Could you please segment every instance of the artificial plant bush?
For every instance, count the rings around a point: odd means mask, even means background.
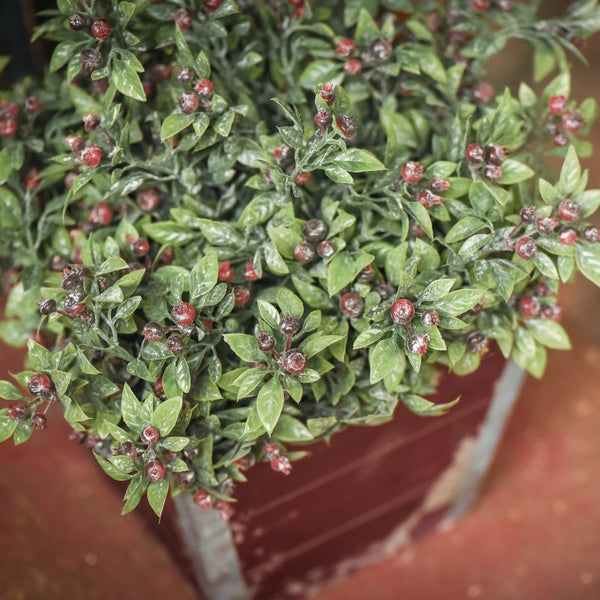
[[[540,2],[371,0],[138,2],[60,0],[36,34],[57,42],[43,83],[26,80],[1,96],[0,117],[0,254],[9,290],[1,333],[8,344],[28,344],[27,368],[11,382],[0,382],[0,396],[10,403],[0,411],[0,438],[20,443],[46,424],[48,406],[60,402],[76,439],[90,446],[102,468],[114,479],[129,480],[124,513],[136,507],[144,492],[159,515],[168,492],[190,491],[201,507],[217,506],[227,517],[232,485],[255,459],[267,459],[275,469],[288,474],[294,454],[285,445],[325,438],[347,426],[389,421],[398,402],[419,415],[440,415],[452,405],[436,405],[422,396],[433,392],[440,366],[464,375],[476,369],[491,340],[537,378],[543,374],[548,348],[569,348],[555,299],[559,281],[569,281],[577,270],[600,285],[600,232],[586,221],[600,203],[600,190],[589,190],[577,156],[590,156],[590,144],[579,139],[596,117],[595,102],[571,100],[566,50],[578,54],[582,40],[600,27],[598,0],[574,1],[563,15],[546,21],[535,17]],[[555,75],[539,95],[523,82],[516,96],[482,81],[486,62],[514,37],[534,44],[534,78]],[[548,163],[553,155],[564,159],[558,177]]]

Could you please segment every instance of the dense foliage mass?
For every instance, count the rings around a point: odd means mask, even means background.
[[[569,281],[576,270],[600,284],[600,232],[585,221],[600,205],[600,190],[589,191],[577,157],[590,155],[589,143],[579,140],[597,115],[595,102],[571,100],[566,50],[578,54],[583,39],[600,27],[598,0],[580,0],[553,21],[536,18],[539,1],[374,0],[134,2],[60,0],[36,34],[57,42],[44,82],[25,81],[0,96],[0,254],[9,291],[1,334],[12,345],[28,343],[28,369],[14,376],[18,385],[0,381],[0,396],[11,403],[0,411],[0,438],[20,443],[45,425],[48,405],[60,403],[77,439],[92,448],[102,468],[114,479],[129,480],[124,513],[136,507],[144,492],[159,515],[168,492],[191,491],[201,507],[217,506],[227,517],[232,484],[255,459],[268,459],[275,470],[290,472],[288,444],[326,438],[347,425],[380,423],[391,418],[398,401],[419,415],[438,415],[448,409],[422,397],[434,391],[439,364],[461,375],[476,370],[490,340],[535,376],[543,374],[547,348],[568,348],[555,297],[559,281]],[[558,73],[539,95],[522,83],[516,97],[481,80],[486,64],[513,37],[533,43],[535,80]],[[548,156],[565,158],[558,178],[547,165]]]

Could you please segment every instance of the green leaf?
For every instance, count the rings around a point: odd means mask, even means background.
[[[273,434],[280,441],[288,443],[305,443],[313,440],[313,436],[307,427],[299,420],[289,415],[283,414],[279,420]]]
[[[245,370],[235,381],[235,385],[238,387],[237,400],[250,396],[251,394],[262,381],[268,373],[266,369],[258,367]]]
[[[442,314],[452,316],[456,316],[468,311],[476,305],[484,296],[484,290],[478,289],[471,289],[467,288],[451,292],[440,299],[436,301],[435,308]]]
[[[190,274],[190,297],[192,302],[199,297],[213,289],[217,283],[219,266],[218,259],[216,252],[209,250],[206,254],[193,268]]]
[[[232,111],[227,111],[221,115],[213,125],[213,129],[222,137],[227,137],[231,130],[235,117],[235,113]]]
[[[113,479],[119,481],[127,481],[133,478],[132,476],[124,472],[118,468],[112,463],[99,455],[95,452],[93,452],[93,455],[105,473],[109,475]]]
[[[168,450],[175,452],[179,452],[186,448],[190,442],[189,438],[185,437],[178,437],[169,437],[160,441],[160,446]]]
[[[335,156],[332,161],[335,166],[350,172],[367,172],[385,170],[385,165],[378,160],[371,152],[362,149],[354,148],[350,148],[343,154]]]
[[[328,295],[325,291],[318,287],[308,283],[292,275],[292,281],[297,291],[304,302],[309,306],[316,309],[328,309],[333,306],[332,302]]]
[[[562,326],[552,319],[526,319],[527,329],[532,333],[535,339],[543,345],[553,349],[564,350],[568,350],[572,348],[567,334]]]
[[[135,395],[131,390],[128,384],[125,382],[123,389],[121,401],[121,411],[124,423],[138,435],[147,423],[144,423],[142,419],[142,408],[140,403]]]
[[[337,183],[344,184],[350,184],[354,183],[354,180],[350,174],[344,168],[337,166],[332,165],[330,166],[324,166],[323,169],[326,175],[333,181]]]
[[[502,175],[498,181],[498,184],[509,185],[525,181],[531,178],[535,175],[535,171],[528,166],[524,164],[511,159],[506,159],[501,167]]]
[[[258,395],[256,403],[259,419],[269,434],[270,435],[273,431],[276,425],[282,410],[284,402],[284,397],[282,385],[278,379],[274,377],[262,386]]]
[[[457,222],[450,230],[445,237],[445,243],[451,243],[462,240],[476,233],[488,225],[483,221],[474,217],[464,217]]]
[[[455,283],[455,279],[442,278],[431,283],[421,292],[419,294],[419,302],[433,302],[446,295],[450,292]]]
[[[142,101],[146,101],[145,93],[138,74],[130,61],[114,58],[112,66],[112,77],[118,91],[134,99]]]
[[[124,298],[123,290],[119,286],[115,284],[106,289],[105,291],[98,295],[94,297],[94,301],[96,302],[119,303],[123,302]]]
[[[459,397],[450,402],[442,404],[437,404],[427,400],[420,396],[413,394],[405,394],[400,397],[404,404],[410,411],[419,416],[429,417],[430,416],[440,416],[446,413],[449,409],[457,404],[461,397]]]
[[[395,370],[403,371],[406,366],[406,360],[404,354],[400,352],[394,338],[390,337],[382,340],[375,346],[369,356],[370,368],[370,383],[375,384]]]
[[[304,311],[304,306],[302,301],[298,297],[285,287],[280,287],[277,293],[277,302],[283,315],[290,314],[300,319],[303,315]]]
[[[375,257],[369,254],[361,254],[353,256],[347,252],[342,251],[333,256],[327,267],[328,290],[330,296],[336,294],[353,281],[364,267],[372,263]]]
[[[59,43],[54,50],[50,62],[50,72],[55,72],[67,63],[78,49],[82,46],[81,42],[77,42],[69,40],[66,40]]]
[[[159,429],[161,436],[167,436],[175,426],[176,423],[182,408],[182,397],[175,397],[161,403],[154,411],[152,419],[152,425]]]
[[[9,382],[4,380],[0,380],[0,398],[6,400],[20,400],[23,396],[22,394],[15,385]]]
[[[60,371],[55,369],[51,369],[50,376],[53,383],[56,391],[59,396],[61,396],[65,394],[71,380],[71,374],[68,372]]]
[[[175,135],[190,125],[194,122],[196,115],[192,114],[172,114],[167,117],[162,124],[161,129],[161,141],[162,141]]]
[[[577,266],[583,275],[595,284],[595,285],[600,286],[600,245],[596,243],[584,243],[576,246],[576,255],[575,255]]]
[[[141,472],[139,472],[132,479],[126,491],[124,498],[126,501],[121,514],[123,515],[133,510],[139,503],[148,483]]]
[[[169,490],[169,483],[167,478],[159,481],[151,482],[148,487],[147,492],[148,503],[159,518],[160,519]]]
[[[5,414],[0,416],[0,443],[6,440],[12,436],[20,421],[10,418]]]
[[[252,363],[256,362],[260,362],[264,360],[265,356],[264,352],[260,351],[257,346],[257,341],[255,336],[245,334],[238,333],[234,334],[225,334],[223,337],[224,340],[236,354],[239,357],[244,361]]]
[[[307,358],[311,358],[330,346],[344,338],[342,336],[334,335],[323,335],[320,333],[315,333],[307,338],[300,344],[300,348],[307,356]]]
[[[558,280],[559,276],[557,269],[554,263],[550,257],[542,252],[538,251],[535,255],[533,259],[534,264],[543,276],[547,278]]]
[[[572,194],[579,182],[581,175],[581,166],[574,146],[570,146],[562,166],[559,180],[559,184],[562,188],[565,195]]]

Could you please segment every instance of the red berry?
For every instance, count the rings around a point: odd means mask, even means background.
[[[166,341],[166,345],[169,350],[174,354],[178,354],[182,351],[183,347],[183,340],[180,336],[174,335],[170,335]]]
[[[179,98],[178,103],[183,113],[188,114],[194,112],[197,108],[199,103],[198,96],[193,92],[184,92]]]
[[[8,101],[3,99],[0,103],[0,120],[16,119],[19,111],[19,107],[16,103]]]
[[[221,0],[204,0],[204,6],[206,10],[211,11],[215,11],[221,4]]]
[[[324,240],[318,244],[317,249],[317,253],[320,257],[324,259],[328,259],[332,257],[335,253],[335,247],[332,243],[327,240]]]
[[[270,464],[271,468],[275,471],[283,473],[285,475],[290,475],[292,468],[289,459],[287,456],[276,455],[271,459]]]
[[[164,479],[166,473],[166,469],[164,465],[158,460],[156,459],[149,462],[145,467],[144,472],[146,477],[149,481],[154,482]]]
[[[56,311],[57,305],[56,301],[53,299],[47,299],[39,302],[38,304],[41,315],[48,315],[53,313]]]
[[[558,147],[562,147],[566,145],[568,142],[568,137],[565,132],[561,131],[557,131],[553,136],[553,142],[554,146]]]
[[[364,309],[364,301],[360,295],[354,292],[348,292],[341,297],[339,304],[341,312],[345,315],[352,318],[358,317]]]
[[[489,180],[493,182],[497,181],[502,175],[502,171],[499,166],[493,165],[488,165],[484,168],[483,172],[485,177]]]
[[[331,106],[335,101],[336,96],[333,92],[333,83],[328,83],[322,87],[319,93],[320,96],[328,106]]]
[[[409,352],[421,355],[425,354],[427,350],[428,346],[428,339],[426,334],[415,333],[410,336],[407,343],[407,347]]]
[[[466,148],[465,154],[468,161],[472,163],[479,163],[483,162],[485,154],[483,148],[479,144],[473,143]]]
[[[82,119],[84,123],[84,128],[86,132],[91,132],[95,130],[99,126],[100,122],[100,118],[98,115],[94,115],[89,113],[85,113]]]
[[[23,181],[23,183],[27,189],[34,191],[40,186],[41,180],[37,176],[38,174],[37,169],[33,168],[28,172],[28,174]]]
[[[72,152],[78,152],[83,149],[85,142],[81,136],[75,136],[69,135],[65,137],[65,143],[71,148]]]
[[[563,113],[565,109],[568,98],[563,95],[557,95],[551,97],[548,101],[548,106],[550,111],[555,114],[559,115]]]
[[[402,176],[404,180],[411,184],[415,184],[422,180],[423,174],[423,167],[419,163],[414,161],[410,161],[403,165],[401,171]]]
[[[472,6],[475,11],[481,12],[485,11],[489,8],[491,4],[490,0],[472,0]]]
[[[127,441],[118,445],[115,451],[115,455],[129,456],[132,458],[137,458],[137,449],[134,443]]]
[[[413,303],[407,299],[398,299],[392,305],[390,311],[391,318],[396,324],[407,325],[412,320],[415,314],[415,309]]]
[[[98,39],[103,40],[107,38],[110,34],[112,29],[110,24],[105,18],[100,18],[95,20],[92,24],[91,29],[93,35]]]
[[[199,490],[194,494],[193,499],[194,503],[200,506],[201,510],[207,510],[211,508],[212,504],[212,498],[210,494],[204,490]]]
[[[13,137],[16,133],[18,129],[18,124],[16,120],[12,119],[9,119],[0,121],[0,136],[4,138],[8,138]]]
[[[355,51],[356,47],[355,43],[351,40],[347,38],[342,38],[339,42],[337,46],[335,51],[338,56],[343,57],[348,57],[352,55]]]
[[[300,320],[296,317],[290,314],[286,314],[280,321],[279,324],[279,328],[281,332],[285,335],[293,335],[299,331],[301,326]]]
[[[418,223],[415,221],[411,221],[409,227],[410,232],[413,236],[418,237],[423,237],[426,233],[422,226]]]
[[[298,173],[293,182],[297,185],[305,185],[311,181],[312,177],[312,172],[302,172]]]
[[[126,237],[132,252],[135,256],[140,257],[145,256],[148,252],[150,248],[148,240],[141,238],[135,238],[130,235]]]
[[[31,394],[36,397],[43,397],[49,395],[52,387],[51,382],[48,376],[42,373],[38,373],[31,376],[28,383],[28,389]]]
[[[372,264],[370,264],[363,268],[360,272],[357,278],[358,281],[364,283],[369,282],[375,277],[376,273],[374,268]]]
[[[244,278],[248,281],[255,281],[259,279],[259,277],[255,271],[253,261],[249,260],[246,264],[243,272]]]
[[[544,304],[541,309],[540,313],[542,318],[555,320],[560,322],[562,314],[562,310],[559,306],[552,304]]]
[[[37,413],[32,416],[32,425],[34,430],[39,431],[44,430],[47,426],[47,420],[45,415]]]
[[[188,83],[192,81],[194,74],[193,70],[189,67],[183,67],[178,71],[177,78],[181,83]]]
[[[579,220],[581,215],[581,206],[577,203],[569,199],[565,199],[559,204],[558,211],[559,216],[562,220],[570,222],[575,222]]]
[[[73,171],[69,171],[65,176],[64,181],[65,186],[67,189],[71,189],[73,185],[75,179],[78,175],[78,173]]]
[[[534,206],[523,207],[520,211],[520,217],[522,222],[526,224],[532,224],[535,220],[536,210]]]
[[[166,81],[170,79],[172,74],[173,68],[173,63],[168,65],[159,63],[153,66],[153,71],[157,78],[161,81]]]
[[[275,347],[275,338],[267,333],[265,332],[260,332],[257,337],[257,347],[262,351],[268,351]]]
[[[178,8],[174,13],[173,18],[179,27],[183,30],[190,28],[193,22],[193,14],[191,10],[186,8]]]
[[[352,59],[344,63],[343,68],[349,75],[354,76],[359,75],[362,71],[362,64],[360,60],[356,59]]]
[[[370,43],[369,49],[371,56],[377,60],[382,61],[388,60],[391,55],[393,47],[390,41],[383,37],[379,37],[374,40]]]
[[[26,113],[31,115],[37,113],[40,109],[41,105],[39,99],[35,96],[29,96],[25,102],[25,109]]]
[[[583,236],[586,241],[591,242],[596,242],[600,241],[600,229],[595,226],[587,226],[583,232]]]
[[[160,432],[156,427],[149,425],[143,429],[140,435],[140,439],[143,443],[150,444],[154,444],[159,440],[160,436]]]
[[[96,167],[100,163],[102,156],[102,152],[100,148],[96,145],[91,145],[80,151],[79,155],[79,159],[83,162],[89,167]]]
[[[63,312],[68,316],[72,318],[81,315],[85,310],[85,294],[78,292],[73,292],[68,294],[63,301]]]
[[[93,208],[88,219],[92,223],[100,225],[108,225],[112,221],[113,215],[113,210],[109,207],[107,203],[103,202],[98,202]]]
[[[158,323],[154,322],[149,322],[143,327],[142,334],[146,340],[153,342],[158,342],[163,338],[164,334],[164,330],[162,326]]]
[[[215,507],[219,512],[220,518],[225,521],[229,520],[233,514],[233,510],[230,503],[226,501],[220,500],[216,502]]]
[[[356,135],[358,124],[355,118],[351,116],[343,115],[336,118],[336,124],[342,134],[345,138],[350,139],[354,138]]]
[[[136,201],[138,205],[142,210],[147,211],[151,211],[155,209],[158,205],[160,200],[158,194],[155,189],[151,188],[138,192],[136,196]]]
[[[171,313],[172,320],[179,326],[185,326],[190,325],[194,322],[196,315],[196,311],[194,307],[190,304],[185,302],[181,302],[172,308]]]
[[[323,240],[327,234],[327,227],[325,223],[320,219],[311,219],[305,223],[302,230],[302,234],[305,239],[311,242],[319,242]]]
[[[315,251],[313,247],[307,243],[304,243],[297,245],[294,251],[295,258],[302,263],[307,263],[314,259],[315,255]]]
[[[532,259],[535,255],[537,251],[537,245],[535,241],[530,237],[526,236],[522,236],[516,243],[515,251],[518,257],[524,260],[528,260]]]
[[[88,26],[89,23],[88,18],[81,14],[75,13],[70,16],[68,20],[70,28],[75,31],[80,31],[84,29]]]
[[[103,59],[101,53],[97,49],[91,48],[86,48],[81,51],[80,57],[83,68],[87,70],[92,70],[97,67],[101,64]]]
[[[428,309],[422,313],[421,318],[421,323],[426,327],[432,327],[437,325],[440,320],[439,315],[437,311],[433,309]]]
[[[26,419],[29,413],[28,407],[24,403],[20,402],[11,402],[8,407],[8,411],[7,416],[12,419],[20,421]]]
[[[430,186],[431,190],[436,193],[440,193],[448,190],[451,186],[449,181],[445,180],[438,176],[434,176],[434,177],[431,181]]]
[[[504,147],[493,143],[486,146],[486,157],[489,163],[498,166],[502,165],[507,155]]]
[[[162,378],[158,378],[154,384],[154,390],[156,394],[160,396],[164,395],[164,389],[163,385]]]
[[[583,123],[583,119],[579,111],[569,111],[564,113],[562,117],[562,126],[567,132],[576,133],[582,127]]]
[[[430,208],[435,205],[441,204],[443,201],[442,197],[434,194],[429,190],[425,189],[420,192],[417,197],[417,201],[426,208]]]
[[[326,110],[322,110],[317,112],[314,118],[315,124],[323,128],[327,127],[332,124],[333,118],[330,112]]]
[[[194,90],[198,95],[203,100],[211,98],[214,90],[214,86],[211,80],[207,79],[202,79],[195,82],[194,85]]]
[[[530,318],[535,317],[539,315],[541,306],[539,300],[535,297],[530,295],[526,295],[521,298],[519,305],[519,309],[520,313],[523,318]]]
[[[241,307],[248,303],[250,296],[250,292],[248,288],[240,286],[237,286],[234,290],[234,302],[236,307]]]
[[[291,163],[293,159],[291,150],[288,146],[284,145],[279,145],[272,150],[272,155],[279,166],[285,166]]]
[[[231,267],[230,261],[227,261],[219,265],[218,278],[220,281],[229,282],[233,279],[234,275],[234,271]]]
[[[561,244],[566,245],[571,245],[575,243],[578,239],[577,232],[571,227],[562,227],[558,233],[558,239]]]
[[[558,219],[554,217],[543,217],[537,219],[536,224],[536,228],[537,232],[541,235],[549,235],[555,230],[559,223]]]
[[[494,96],[494,89],[492,85],[488,83],[479,83],[474,87],[473,92],[473,97],[475,101],[479,104],[487,104]]]
[[[307,358],[303,351],[292,348],[286,352],[282,357],[282,364],[284,369],[289,373],[294,374],[298,374],[304,371],[307,363]]]
[[[472,353],[479,353],[484,351],[487,347],[488,342],[486,336],[480,332],[476,332],[469,335],[466,342],[467,350]]]

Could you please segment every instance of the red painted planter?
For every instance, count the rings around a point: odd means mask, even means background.
[[[474,438],[488,410],[495,386],[506,363],[496,349],[488,355],[477,372],[465,377],[443,375],[434,402],[447,402],[462,394],[462,400],[443,418],[421,418],[399,406],[393,421],[377,427],[352,427],[334,436],[330,444],[320,443],[307,446],[310,456],[293,464],[292,474],[287,477],[273,471],[265,464],[258,464],[248,472],[248,483],[238,485],[234,495],[238,499],[231,526],[245,580],[254,597],[263,600],[301,597],[308,590],[338,575],[345,574],[380,557],[392,545],[394,530],[411,517],[411,538],[422,535],[433,527],[447,512],[442,509],[432,513],[418,513],[428,492],[452,463],[458,449],[465,438]]]

